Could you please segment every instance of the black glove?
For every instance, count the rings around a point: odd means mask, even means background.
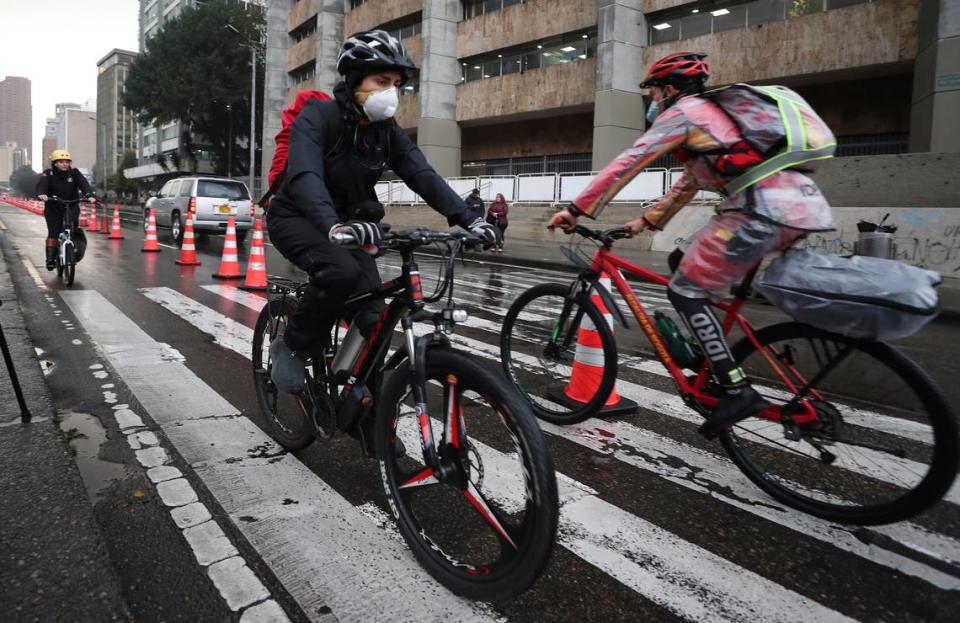
[[[379,246],[382,239],[382,232],[379,224],[364,221],[352,220],[345,223],[336,225],[330,230],[330,239],[336,243],[340,242],[333,236],[336,234],[346,234],[351,236],[358,247],[365,249],[370,246]]]
[[[487,222],[482,218],[479,217],[474,220],[465,228],[472,234],[482,239],[487,244],[492,246],[500,244],[501,236],[500,230]]]

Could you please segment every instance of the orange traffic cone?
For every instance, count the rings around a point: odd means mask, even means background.
[[[547,390],[547,397],[561,404],[576,406],[587,402],[595,396],[603,375],[604,357],[600,335],[591,319],[584,314],[578,333],[578,338],[570,380],[561,392],[555,387]],[[614,386],[600,413],[604,415],[619,414],[635,412],[639,406],[633,401],[619,396]],[[600,312],[612,330],[614,324],[612,315],[607,308],[601,295],[595,290],[591,295],[591,300]],[[604,273],[596,286],[610,290],[610,277]]]
[[[157,231],[155,215],[155,210],[151,208],[148,219],[148,226],[143,247],[140,251],[144,252],[160,252],[157,236]]]
[[[110,234],[110,223],[107,216],[107,207],[105,203],[103,206],[103,214],[100,222],[100,226],[99,233],[104,234]]]
[[[249,256],[245,282],[240,288],[244,290],[267,290],[267,277],[265,267],[265,250],[263,240],[263,233],[261,219],[257,216],[255,223]]]
[[[99,228],[98,224],[97,213],[97,208],[96,204],[90,204],[90,217],[88,220],[88,224],[87,231],[92,232],[97,232]]]
[[[195,243],[192,212],[188,212],[179,258],[174,263],[183,266],[197,266],[202,263],[197,259]]]
[[[80,216],[79,217],[78,226],[81,228],[86,228],[88,224],[87,221],[87,204],[81,204]]]
[[[232,279],[243,278],[244,275],[240,272],[238,260],[235,221],[235,217],[231,215],[228,219],[228,224],[223,249],[221,263],[218,271],[212,275],[214,278],[227,279]]]
[[[110,234],[108,239],[114,240],[123,239],[124,237],[120,225],[119,205],[115,203]]]

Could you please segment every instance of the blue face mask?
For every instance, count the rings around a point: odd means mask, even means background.
[[[646,119],[648,123],[652,124],[658,115],[660,111],[658,102],[654,100],[648,108],[646,114]]]

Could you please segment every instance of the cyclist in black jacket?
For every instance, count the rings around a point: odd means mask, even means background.
[[[51,152],[51,167],[43,171],[37,184],[37,197],[45,203],[44,212],[48,233],[45,244],[46,252],[46,270],[53,270],[56,266],[58,239],[63,227],[64,216],[68,209],[73,229],[77,228],[79,213],[77,205],[65,205],[49,198],[54,196],[62,200],[74,200],[86,195],[92,195],[92,190],[86,179],[78,169],[72,167],[72,158],[70,152],[58,149]]]
[[[495,244],[499,233],[481,218],[471,218],[463,201],[434,170],[419,149],[393,119],[398,104],[397,91],[416,68],[400,41],[380,29],[353,35],[344,42],[336,67],[344,80],[336,85],[333,100],[312,100],[305,105],[291,127],[289,149],[284,180],[270,204],[266,219],[272,243],[285,257],[310,274],[310,284],[299,309],[289,320],[283,337],[271,343],[272,379],[279,389],[295,394],[303,389],[305,358],[325,346],[333,323],[342,313],[342,303],[351,293],[377,287],[381,281],[374,258],[382,235],[379,223],[384,214],[374,187],[388,166],[453,225],[458,225]],[[383,307],[383,301],[375,301],[358,311],[353,319],[364,336],[369,335]],[[360,249],[347,249],[330,242],[334,232],[352,235]]]

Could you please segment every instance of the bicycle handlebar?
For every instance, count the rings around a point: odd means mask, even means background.
[[[625,227],[621,227],[605,230],[596,230],[577,224],[572,232],[587,238],[599,241],[606,244],[611,244],[614,240],[632,238],[633,234]]]
[[[63,204],[68,204],[79,203],[85,201],[89,201],[89,196],[85,196],[75,199],[71,199],[69,200],[60,198],[55,195],[50,195],[48,200],[56,201]]]
[[[428,228],[419,228],[394,232],[390,232],[388,226],[384,226],[387,230],[383,235],[379,246],[386,249],[409,248],[414,248],[440,242],[449,242],[456,241],[469,244],[482,244],[485,240],[470,233],[434,231]],[[349,247],[357,245],[353,235],[346,233],[333,233],[330,240],[336,244]]]

